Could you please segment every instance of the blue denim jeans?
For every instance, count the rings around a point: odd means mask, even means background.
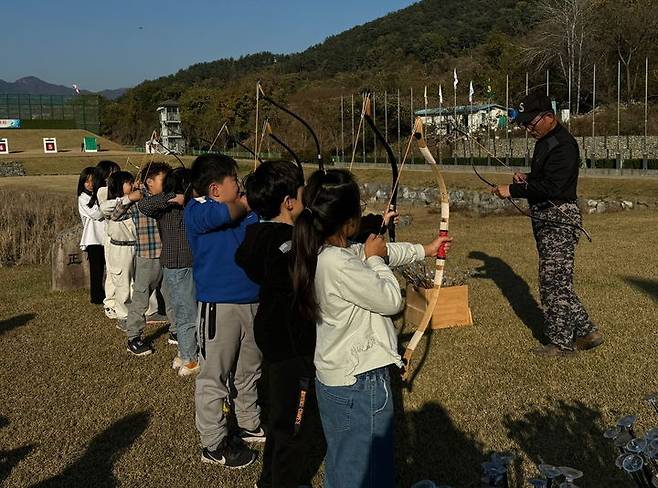
[[[325,385],[316,379],[316,392],[321,419],[327,445],[324,488],[394,488],[394,447],[393,443],[394,415],[393,401],[388,368],[383,367],[358,375],[354,385],[334,387]]]
[[[163,267],[163,280],[169,292],[170,297],[177,327],[178,346],[179,354],[184,362],[197,361],[197,340],[196,336],[197,306],[195,290],[192,273],[192,268],[188,268],[172,269]]]

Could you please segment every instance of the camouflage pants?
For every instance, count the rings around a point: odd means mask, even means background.
[[[533,220],[532,224],[539,257],[539,283],[541,303],[545,321],[545,333],[550,342],[564,349],[574,350],[574,339],[584,336],[596,330],[596,326],[590,320],[588,314],[574,290],[573,283],[575,249],[580,237],[580,231],[574,227],[562,226],[552,223]],[[531,211],[534,216],[560,222],[569,222],[581,224],[581,215],[576,203],[564,203],[558,206],[564,213],[553,207],[542,209],[532,206]]]

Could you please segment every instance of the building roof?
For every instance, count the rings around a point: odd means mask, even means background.
[[[178,101],[171,99],[165,101],[160,103],[158,108],[165,107],[178,107],[179,105]]]
[[[465,105],[454,107],[431,108],[418,110],[413,113],[417,116],[428,116],[451,115],[455,113],[455,111],[459,114],[463,114],[474,113],[482,111],[489,111],[496,109],[507,111],[506,107],[496,104],[475,104],[471,105]]]

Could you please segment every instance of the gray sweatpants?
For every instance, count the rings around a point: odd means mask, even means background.
[[[233,372],[233,382],[237,395],[234,401],[235,413],[239,427],[248,430],[257,430],[260,425],[260,408],[258,404],[257,384],[261,374],[262,355],[255,342],[253,330],[253,321],[259,304],[231,304],[199,303],[199,317],[197,334],[199,345],[199,362],[200,370],[196,378],[195,392],[196,426],[200,434],[202,447],[214,450],[228,434],[227,420],[223,410],[223,401],[230,394],[227,385],[230,373]]]
[[[127,327],[127,338],[130,340],[141,336],[145,327],[145,315],[149,307],[149,299],[154,290],[159,286],[164,298],[167,317],[172,326],[170,330],[175,332],[175,318],[171,304],[171,300],[167,289],[162,282],[162,270],[159,258],[145,258],[136,256],[135,259],[132,299],[128,306]]]

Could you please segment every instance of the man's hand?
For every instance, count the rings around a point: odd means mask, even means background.
[[[506,199],[511,197],[510,191],[509,189],[509,185],[500,185],[493,187],[491,191],[492,193],[493,194],[497,196],[501,199]]]
[[[136,189],[127,195],[129,200],[132,202],[137,202],[141,200],[143,196],[141,191],[140,189]]]
[[[383,237],[377,235],[371,234],[367,239],[364,245],[364,252],[367,259],[372,256],[379,256],[383,258],[387,255],[387,250],[386,243]]]
[[[246,194],[243,194],[239,197],[238,202],[239,203],[246,209],[247,213],[251,211]]]
[[[182,194],[176,194],[175,197],[172,198],[168,200],[168,203],[176,204],[180,206],[184,206],[184,195]]]
[[[518,171],[514,173],[513,178],[513,182],[516,183],[527,183],[527,174]]]
[[[445,251],[447,252],[450,250],[453,238],[444,236],[437,236],[433,241],[423,246],[425,251],[425,255],[434,257],[436,256],[441,245],[445,243]]]

